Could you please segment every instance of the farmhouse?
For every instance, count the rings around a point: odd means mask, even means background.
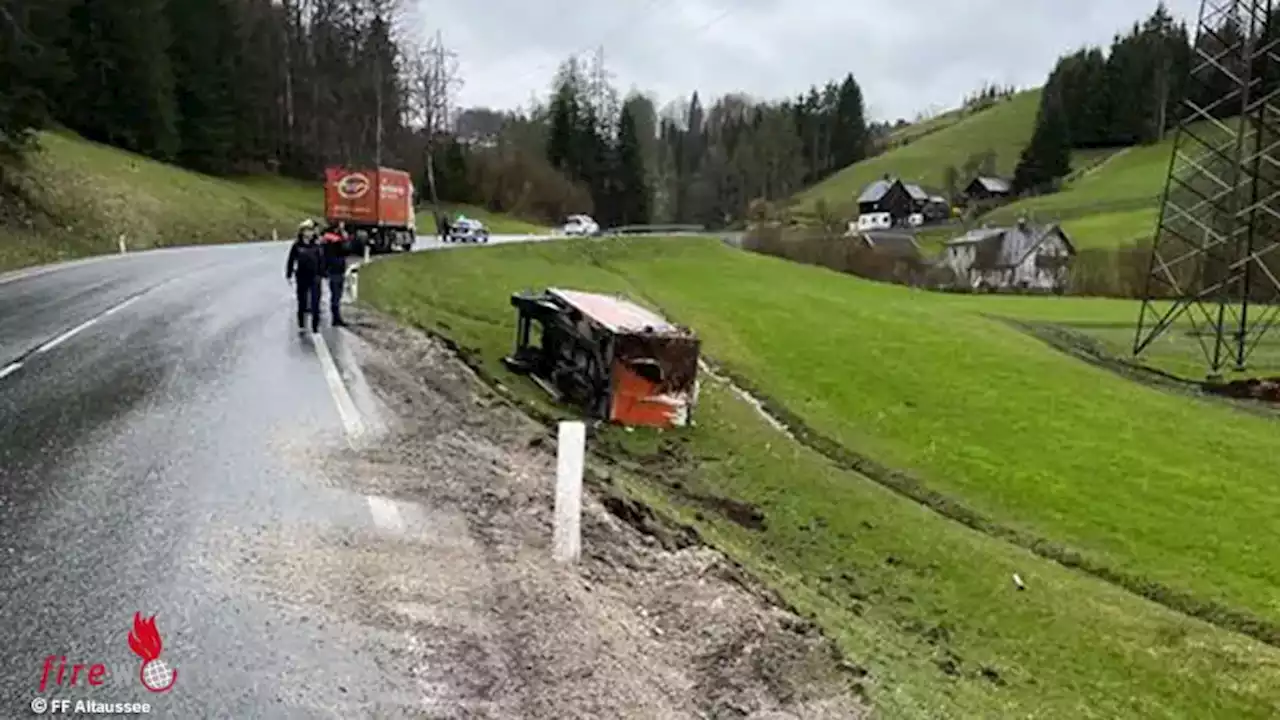
[[[888,213],[895,224],[899,224],[915,211],[916,201],[906,185],[900,181],[886,177],[867,186],[858,198],[859,215],[869,215],[879,213]]]
[[[904,184],[903,186],[907,192],[911,199],[913,213],[922,213],[929,202],[929,195],[919,185],[913,184]]]
[[[972,231],[947,243],[943,262],[955,275],[960,286],[973,289],[1058,291],[1065,288],[1070,261],[1076,251],[1068,236],[1058,225],[1034,226],[1021,219],[1013,228],[985,228]]]
[[[971,201],[984,201],[1009,198],[1012,194],[1012,185],[1006,180],[994,177],[976,177],[965,189],[964,194]]]

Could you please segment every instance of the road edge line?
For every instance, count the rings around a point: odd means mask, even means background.
[[[338,370],[335,362],[326,342],[321,334],[313,332],[312,337],[325,379],[340,416],[347,438],[352,441],[364,434],[364,427],[360,414]]]
[[[18,371],[23,367],[24,363],[20,361],[14,362],[0,369],[0,380],[4,379]]]

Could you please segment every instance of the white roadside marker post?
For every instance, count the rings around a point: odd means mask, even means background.
[[[555,560],[564,563],[575,563],[579,559],[581,550],[581,526],[582,484],[584,468],[585,436],[585,424],[579,421],[566,421],[559,424],[553,548]]]
[[[343,301],[346,303],[355,303],[358,299],[358,282],[360,266],[349,268],[346,272],[346,283],[344,287],[344,296]]]
[[[121,234],[118,239],[119,253],[122,254],[127,254],[126,237],[124,234]]]

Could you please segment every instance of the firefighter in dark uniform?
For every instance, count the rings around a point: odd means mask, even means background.
[[[343,224],[329,226],[321,238],[324,258],[324,272],[327,276],[329,288],[332,326],[338,327],[345,326],[341,313],[341,301],[345,285],[349,239]]]
[[[306,315],[310,313],[312,320],[311,327],[313,332],[319,332],[321,280],[324,269],[323,249],[317,244],[315,224],[310,220],[305,220],[299,226],[297,237],[290,249],[286,266],[286,279],[295,282],[297,305],[297,320],[299,332],[306,330]]]

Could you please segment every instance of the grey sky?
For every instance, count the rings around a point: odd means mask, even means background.
[[[514,107],[527,104],[533,94],[544,96],[557,65],[571,54],[591,51],[601,43],[616,86],[624,92],[635,88],[655,95],[661,104],[698,89],[706,97],[738,90],[760,98],[790,97],[812,84],[853,72],[863,88],[869,110],[877,119],[910,118],[923,109],[952,107],[985,81],[1029,87],[1041,84],[1059,55],[1084,44],[1108,43],[1113,34],[1154,10],[1155,0],[894,0],[872,3],[862,0],[477,0],[469,2],[425,4],[421,10],[426,19],[412,23],[424,33],[441,29],[447,45],[458,53],[464,81],[459,97],[464,106]],[[1172,12],[1193,27],[1199,0],[1167,0]]]

